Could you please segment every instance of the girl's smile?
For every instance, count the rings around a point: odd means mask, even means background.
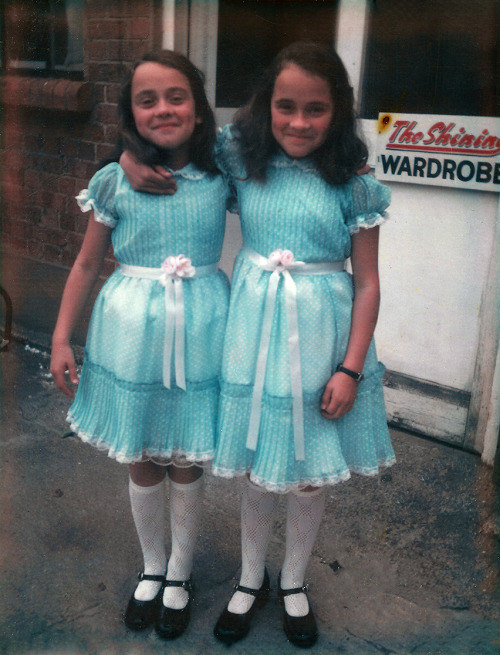
[[[271,102],[272,135],[284,151],[292,158],[302,158],[310,155],[324,143],[333,117],[334,106],[328,82],[324,78],[308,72],[294,64],[288,64],[280,73],[276,79]]]
[[[189,81],[180,71],[155,62],[144,62],[138,66],[134,73],[131,89],[133,114],[138,133],[144,138],[160,148],[172,151],[173,159],[170,164],[172,168],[181,168],[189,162],[189,143],[197,123],[202,122],[196,115],[195,103]]]

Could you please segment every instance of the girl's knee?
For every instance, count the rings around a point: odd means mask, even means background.
[[[174,459],[168,469],[168,474],[171,481],[181,484],[189,484],[194,482],[200,478],[203,474],[203,468],[195,464],[191,464],[188,466],[179,466]]]
[[[295,489],[290,492],[299,497],[311,497],[321,495],[325,491],[324,487],[316,487],[309,485],[309,486],[302,488]]]
[[[166,467],[155,463],[149,460],[146,461],[136,462],[129,465],[129,471],[130,477],[135,484],[146,487],[158,484],[164,480],[166,473]]]

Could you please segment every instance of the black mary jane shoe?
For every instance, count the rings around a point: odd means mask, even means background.
[[[279,599],[283,604],[284,611],[283,624],[284,630],[288,640],[296,646],[303,648],[308,648],[312,646],[316,643],[318,636],[317,624],[308,599],[309,610],[307,615],[297,617],[289,615],[286,611],[284,600],[285,596],[301,593],[307,594],[308,589],[306,585],[300,587],[288,589],[281,589],[281,580],[279,576],[278,581],[278,595]]]
[[[186,629],[189,623],[190,617],[190,607],[192,599],[193,588],[191,580],[185,581],[174,581],[166,580],[164,587],[183,587],[188,593],[188,600],[186,606],[181,609],[173,609],[164,606],[162,601],[160,604],[160,608],[155,625],[155,629],[159,637],[163,639],[170,640],[175,639],[181,635]]]
[[[125,624],[130,630],[140,631],[145,629],[154,623],[157,616],[159,606],[161,602],[165,580],[165,575],[159,575],[145,574],[141,572],[138,577],[140,582],[144,580],[155,581],[162,583],[157,594],[153,599],[146,601],[137,600],[133,593],[130,599],[125,612],[124,619]]]
[[[228,646],[242,639],[248,634],[252,617],[256,610],[264,606],[269,597],[270,589],[270,582],[268,573],[266,568],[264,575],[264,579],[260,589],[253,589],[239,585],[235,585],[234,592],[239,591],[254,596],[255,600],[249,610],[243,614],[232,613],[226,607],[219,618],[214,629],[214,634],[217,639]]]

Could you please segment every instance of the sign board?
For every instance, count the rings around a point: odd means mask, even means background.
[[[431,115],[401,114],[385,112],[379,114],[377,144],[377,158],[375,174],[379,180],[389,180],[410,183],[471,189],[500,192],[500,119],[491,117],[470,117]]]

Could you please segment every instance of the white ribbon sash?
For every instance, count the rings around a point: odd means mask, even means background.
[[[301,461],[305,459],[304,442],[303,400],[296,290],[296,286],[292,275],[321,275],[344,270],[344,261],[313,263],[307,263],[295,260],[293,253],[287,250],[276,250],[267,258],[246,246],[242,252],[249,260],[263,270],[270,271],[266,297],[256,369],[248,433],[246,447],[252,450],[256,450],[259,432],[262,400],[276,296],[281,275],[283,275],[284,285],[285,306],[287,321],[288,343],[291,388],[293,401],[293,416],[295,459]]]
[[[166,388],[171,389],[171,368],[172,356],[174,356],[175,376],[176,385],[186,391],[185,366],[185,315],[183,293],[183,282],[184,278],[200,277],[216,273],[218,269],[218,263],[196,267],[192,266],[190,260],[182,255],[169,257],[164,261],[161,268],[153,268],[121,264],[119,270],[124,276],[156,280],[165,288],[164,298],[165,304],[165,331],[163,355],[163,383]]]

